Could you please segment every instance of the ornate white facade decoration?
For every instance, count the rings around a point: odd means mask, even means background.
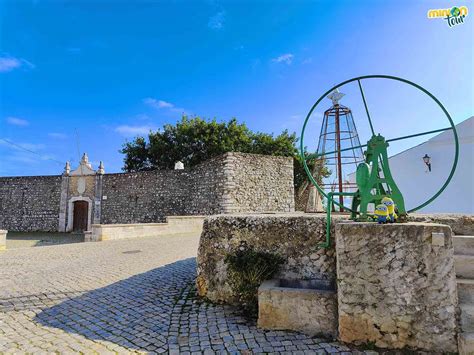
[[[70,163],[68,160],[65,165],[65,166],[63,174],[67,176],[70,174],[71,166],[70,168]]]
[[[70,173],[71,177],[72,176],[95,175],[96,173],[89,162],[88,157],[86,153],[84,153],[80,162],[79,167]]]
[[[99,167],[97,171],[97,174],[101,175],[105,174],[105,170],[104,165],[102,161],[100,161]]]

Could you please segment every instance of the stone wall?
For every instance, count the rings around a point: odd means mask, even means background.
[[[165,216],[186,215],[210,215],[224,213],[250,211],[256,212],[267,211],[289,212],[294,210],[294,196],[292,162],[290,158],[238,153],[227,153],[190,169],[180,170],[162,170],[134,173],[106,174],[103,178],[101,211],[102,215],[101,224],[126,223],[143,223],[164,222]]]
[[[161,170],[135,173],[99,174],[93,170],[87,160],[81,161],[81,168],[61,176],[37,177],[0,178],[0,228],[16,231],[71,231],[73,226],[73,202],[77,200],[88,201],[90,214],[88,230],[92,224],[117,224],[156,223],[163,222],[167,216],[208,215],[245,211],[260,212],[270,211],[289,212],[294,210],[294,198],[292,158],[236,153],[228,153],[209,160],[197,166],[183,170]]]
[[[295,211],[293,177],[293,159],[289,157],[282,157],[237,153],[228,153],[226,156],[226,164],[225,168],[226,180],[224,200],[225,198],[224,212],[228,213],[237,212],[266,212],[270,211],[281,212],[290,212]]]
[[[375,343],[376,346],[386,348],[410,348],[439,353],[457,352],[457,329],[456,312],[457,304],[456,281],[454,266],[454,254],[450,227],[438,224],[416,223],[381,225],[370,223],[344,222],[336,225],[337,274],[338,282],[339,337],[343,342],[357,343]]]
[[[225,156],[208,161],[191,169],[181,170],[159,170],[147,172],[111,174],[104,175],[102,190],[102,211],[101,224],[149,223],[164,222],[166,216],[183,215],[207,215],[223,211],[222,198],[225,180],[224,170],[225,162]]]
[[[40,231],[57,232],[59,220],[58,222],[61,188],[61,176],[35,176],[31,177],[6,177],[0,178],[0,229],[4,229],[14,231]]]
[[[466,235],[470,236],[474,235],[474,216],[465,214],[436,214],[438,213],[429,214],[413,213],[408,216],[408,221],[413,222],[424,222],[431,223],[444,224],[450,226],[452,232],[456,235]]]
[[[235,302],[235,298],[227,281],[227,268],[224,262],[226,255],[234,253],[242,247],[251,247],[256,250],[274,253],[284,257],[285,261],[277,278],[294,279],[315,279],[336,280],[336,264],[334,247],[327,249],[317,247],[325,240],[326,220],[324,215],[296,214],[237,214],[212,216],[205,219],[198,252],[198,268],[197,285],[199,294],[213,301]]]

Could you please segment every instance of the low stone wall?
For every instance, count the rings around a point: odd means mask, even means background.
[[[406,347],[439,353],[457,352],[457,331],[456,310],[457,306],[456,277],[454,267],[454,252],[450,227],[438,224],[416,223],[385,225],[369,223],[343,222],[336,225],[337,274],[338,280],[339,340],[352,343],[363,343],[374,342],[376,346],[386,348],[402,348]]]
[[[474,236],[474,216],[465,214],[423,214],[413,213],[409,215],[408,221],[413,222],[422,222],[442,224],[450,226],[452,232],[456,235],[465,235]]]
[[[200,216],[169,216],[166,223],[152,223],[130,224],[101,224],[92,226],[92,233],[86,235],[86,241],[101,241],[156,236],[165,236],[180,234],[190,234],[199,235],[202,231],[204,217]]]
[[[6,236],[8,232],[7,230],[0,230],[0,251],[6,250]]]
[[[234,253],[242,247],[250,247],[257,251],[271,252],[282,256],[285,260],[280,272],[276,277],[288,279],[315,279],[336,280],[336,266],[334,245],[330,249],[318,248],[318,245],[325,241],[326,225],[326,217],[322,214],[294,214],[240,214],[211,216],[205,219],[198,252],[198,267],[197,286],[199,295],[207,298],[212,301],[234,303],[235,298],[227,281],[227,268],[224,261],[227,254]],[[333,223],[340,218],[334,217]]]

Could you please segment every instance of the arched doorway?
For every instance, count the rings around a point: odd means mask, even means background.
[[[88,230],[88,220],[89,210],[88,212],[89,205],[87,201],[79,200],[73,202],[73,226],[72,230],[75,232],[82,232]]]

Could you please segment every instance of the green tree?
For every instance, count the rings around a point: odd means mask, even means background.
[[[193,166],[214,157],[231,151],[260,154],[290,156],[294,156],[298,153],[295,147],[297,140],[295,133],[289,134],[286,130],[276,136],[259,132],[255,133],[249,130],[245,124],[239,124],[235,118],[227,122],[207,121],[198,117],[190,118],[184,115],[181,120],[174,125],[167,124],[160,130],[148,133],[148,140],[142,137],[137,137],[133,141],[125,143],[120,152],[125,155],[123,170],[130,172],[169,168],[173,168],[175,162],[179,160],[187,166]]]
[[[133,140],[124,144],[120,152],[125,155],[123,171],[132,172],[160,169],[172,169],[176,161],[181,161],[187,166],[193,166],[219,155],[230,151],[246,153],[285,156],[290,156],[294,158],[295,187],[300,188],[308,181],[296,144],[298,140],[295,133],[289,133],[286,129],[278,135],[269,134],[260,132],[252,132],[244,123],[240,123],[234,118],[227,122],[219,122],[215,119],[208,121],[198,117],[183,116],[175,125],[165,124],[161,130],[149,132],[147,139],[143,137],[137,137]],[[327,173],[322,162],[309,161],[310,170],[323,174]],[[314,169],[316,163],[318,169]]]

